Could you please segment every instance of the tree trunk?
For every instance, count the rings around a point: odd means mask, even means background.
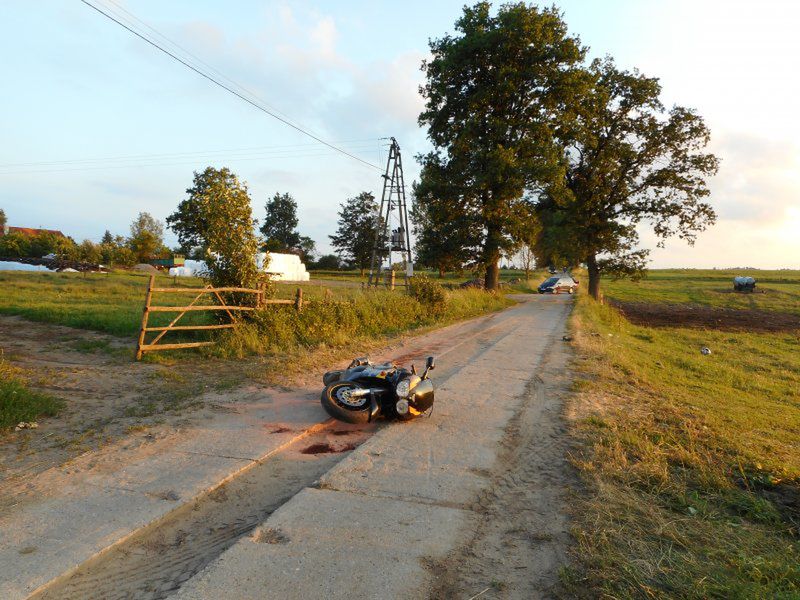
[[[596,256],[592,254],[586,260],[588,270],[589,280],[588,293],[596,300],[600,301],[600,271],[597,262]]]
[[[439,267],[438,272],[439,270],[439,278],[444,278],[444,274],[445,272],[443,267]]]
[[[364,278],[363,277],[365,272],[365,268],[364,267],[360,267],[360,277]]]
[[[483,260],[485,268],[485,275],[484,286],[486,290],[497,290],[499,287],[499,263],[501,256],[500,246],[502,237],[500,231],[495,227],[490,225],[487,230],[487,235],[484,244]]]

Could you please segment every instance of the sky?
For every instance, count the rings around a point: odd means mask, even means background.
[[[0,1],[0,53],[4,58],[0,123],[0,201],[10,225],[59,229],[77,239],[99,240],[105,230],[124,235],[140,210],[164,220],[184,197],[196,170],[227,165],[249,186],[255,218],[263,218],[265,202],[276,192],[289,192],[298,201],[299,231],[315,239],[319,251],[328,253],[340,202],[365,190],[380,194],[381,171],[328,149],[198,76],[77,0]],[[656,250],[654,238],[643,228],[642,245],[653,249],[651,267],[713,267],[800,268],[800,24],[800,4],[789,0],[742,1],[738,0],[557,0],[572,34],[578,35],[592,56],[612,55],[620,66],[661,78],[664,103],[694,107],[706,120],[713,134],[710,149],[723,160],[719,173],[711,182],[711,202],[718,214],[717,224],[700,235],[694,248],[675,238]],[[417,91],[424,78],[419,67],[428,54],[428,40],[452,32],[464,1],[248,0],[222,1],[92,0],[98,7],[142,21],[217,72],[254,93],[272,111],[376,166],[385,163],[387,136],[398,138],[409,184],[420,174],[414,156],[429,149],[425,131],[416,122],[424,102]]]

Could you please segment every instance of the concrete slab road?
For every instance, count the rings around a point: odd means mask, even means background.
[[[481,339],[480,350],[469,353],[469,361],[454,365],[458,352],[440,357],[441,371],[433,372],[438,391],[433,416],[408,423],[394,423],[384,428],[321,478],[318,489],[307,488],[275,512],[250,536],[241,539],[182,587],[176,597],[186,599],[234,597],[298,599],[323,598],[417,598],[429,596],[435,581],[429,566],[444,559],[465,537],[465,530],[473,526],[479,497],[487,491],[511,421],[529,396],[529,386],[551,349],[561,353],[562,337],[571,302],[568,296],[525,296],[520,305],[504,313],[504,326]]]

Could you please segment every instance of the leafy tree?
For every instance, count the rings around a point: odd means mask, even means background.
[[[462,210],[457,202],[445,200],[436,195],[436,191],[432,190],[430,174],[426,174],[423,178],[424,185],[415,184],[415,202],[412,208],[411,217],[415,239],[415,253],[417,263],[437,269],[441,279],[446,271],[462,271],[465,266],[475,263],[479,259],[481,249],[478,243],[482,234],[479,220],[472,215]]]
[[[125,266],[129,267],[135,265],[138,259],[131,249],[123,245],[115,245],[110,254],[110,259],[108,259],[108,264],[116,266]]]
[[[42,257],[51,254],[55,254],[61,257],[70,257],[74,255],[74,250],[77,246],[72,239],[61,236],[45,231],[41,231],[29,238],[28,256],[35,257]]]
[[[521,266],[525,273],[525,278],[526,280],[530,279],[530,274],[536,263],[534,253],[531,246],[525,243],[523,243],[519,251],[519,255]]]
[[[313,268],[320,270],[338,270],[340,267],[340,261],[339,257],[333,254],[329,254],[321,257],[313,264]]]
[[[23,234],[14,232],[6,235],[0,236],[0,257],[7,258],[14,258],[30,256],[30,237]]]
[[[286,252],[299,254],[304,262],[311,260],[315,251],[315,242],[307,236],[301,236],[297,229],[298,219],[296,214],[297,204],[291,195],[287,193],[281,194],[277,192],[266,205],[266,217],[260,230],[266,239],[264,246],[264,251]]]
[[[253,219],[250,200],[246,184],[240,183],[237,177],[227,168],[217,169],[208,166],[202,173],[195,172],[193,186],[186,191],[188,198],[182,201],[175,212],[167,218],[167,224],[177,235],[182,248],[201,247],[207,263],[212,284],[219,286],[253,287],[260,279],[255,260],[259,247],[259,243],[254,231],[255,223]]]
[[[316,243],[309,237],[301,235],[297,250],[303,262],[308,262],[313,261],[313,258],[316,252]]]
[[[93,264],[98,264],[102,262],[102,250],[101,245],[95,243],[87,239],[77,246],[77,256],[80,261]]]
[[[535,249],[541,258],[560,259],[566,264],[586,263],[589,275],[589,293],[599,299],[601,274],[639,277],[643,271],[649,250],[638,248],[637,226],[644,221],[650,223],[661,245],[666,238],[675,235],[693,244],[697,234],[715,221],[715,211],[703,199],[709,195],[706,179],[716,173],[719,160],[712,154],[703,152],[711,135],[702,118],[689,109],[677,105],[667,111],[659,99],[661,87],[657,79],[618,69],[610,58],[594,61],[587,70],[594,82],[588,93],[574,105],[579,116],[573,127],[560,132],[564,149],[565,178],[539,197],[537,212],[543,228]]]
[[[0,233],[3,231],[7,223],[7,218],[5,213],[3,209],[0,209]]]
[[[268,251],[284,252],[295,250],[299,247],[301,236],[297,230],[298,220],[296,213],[297,203],[289,193],[276,193],[265,206],[266,216],[260,230],[265,239],[264,248]]]
[[[450,203],[449,217],[460,213],[463,218],[480,224],[480,235],[477,239],[487,289],[497,289],[499,282],[498,263],[502,253],[512,250],[531,223],[532,205],[526,192],[536,187],[540,181],[550,181],[558,176],[560,155],[552,135],[564,114],[558,110],[581,84],[582,72],[578,67],[585,53],[578,40],[567,35],[566,26],[555,8],[541,9],[521,2],[501,6],[495,16],[490,15],[490,2],[481,2],[472,7],[466,7],[456,25],[457,35],[430,41],[432,59],[422,65],[428,80],[421,90],[427,104],[419,119],[420,125],[426,126],[435,150],[420,158],[423,165],[421,184],[424,193]]]
[[[114,237],[108,229],[104,232],[100,244],[113,244],[114,242]]]
[[[364,271],[370,264],[375,237],[379,208],[372,193],[368,192],[361,192],[358,196],[348,199],[342,204],[339,212],[338,227],[334,235],[329,236],[333,246],[339,253],[340,257],[358,267],[363,277]]]
[[[140,262],[147,262],[163,252],[164,246],[163,241],[164,227],[161,221],[156,219],[146,212],[141,212],[138,216],[132,223],[130,229],[130,236],[128,240],[128,245],[137,257]]]

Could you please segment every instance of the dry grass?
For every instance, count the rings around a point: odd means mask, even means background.
[[[593,597],[636,598],[800,598],[800,335],[797,331],[775,334],[639,327],[626,322],[615,310],[592,302],[581,296],[573,320],[579,377],[570,414],[579,444],[573,458],[591,492],[575,501],[577,568],[563,575],[570,594]],[[710,357],[699,353],[702,346],[713,348]]]

